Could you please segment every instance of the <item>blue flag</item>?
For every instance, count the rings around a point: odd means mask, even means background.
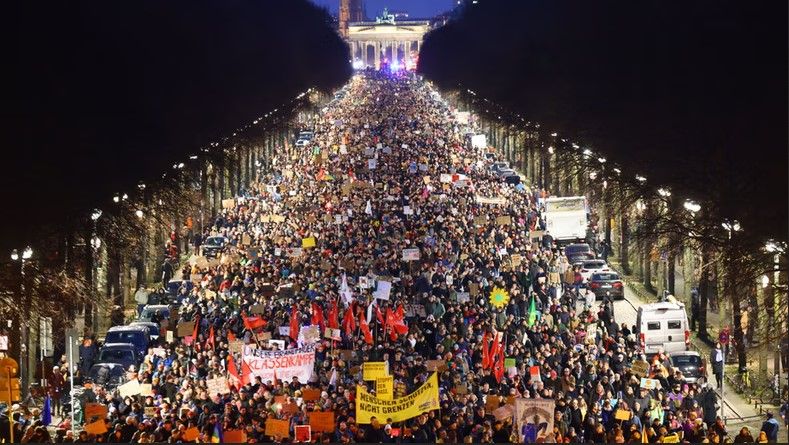
[[[41,415],[41,421],[44,426],[48,426],[52,423],[51,400],[50,396],[48,394],[44,401],[43,409]]]
[[[221,423],[220,425],[220,420],[215,423],[213,434],[211,440],[212,443],[224,443],[223,433],[223,429]]]

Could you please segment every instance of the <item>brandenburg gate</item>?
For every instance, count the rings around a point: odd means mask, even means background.
[[[370,67],[380,69],[384,62],[395,68],[402,68],[411,69],[415,66],[424,36],[430,29],[430,21],[396,21],[385,9],[382,17],[377,18],[375,22],[351,22],[348,26],[348,40],[354,68],[360,69]]]

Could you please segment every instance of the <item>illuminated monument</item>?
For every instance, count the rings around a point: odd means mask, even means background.
[[[424,36],[430,29],[430,22],[426,20],[397,21],[394,16],[384,9],[383,14],[372,21],[349,22],[346,40],[349,45],[354,68],[360,69],[370,67],[379,69],[385,64],[394,69],[404,68],[414,69]]]

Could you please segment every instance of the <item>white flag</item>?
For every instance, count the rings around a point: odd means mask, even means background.
[[[347,283],[347,279],[346,274],[343,274],[340,289],[340,293],[343,299],[348,306],[352,305],[353,299],[353,295]]]
[[[371,215],[372,215],[372,210],[371,201],[369,200],[367,200],[365,211],[366,214]]]
[[[329,383],[330,386],[334,386],[336,389],[337,381],[338,377],[336,368],[333,368]]]

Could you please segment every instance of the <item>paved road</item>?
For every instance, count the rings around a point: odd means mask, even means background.
[[[742,426],[747,426],[751,428],[751,431],[758,431],[761,426],[763,419],[754,408],[738,395],[734,391],[728,384],[724,384],[724,391],[725,401],[723,413],[729,427],[729,432],[733,438]],[[643,301],[629,286],[625,286],[625,299],[616,301],[615,300],[614,307],[615,318],[619,324],[625,323],[630,327],[636,323],[637,313],[637,308],[642,305],[649,302]],[[713,381],[715,377],[710,374],[709,377]]]

